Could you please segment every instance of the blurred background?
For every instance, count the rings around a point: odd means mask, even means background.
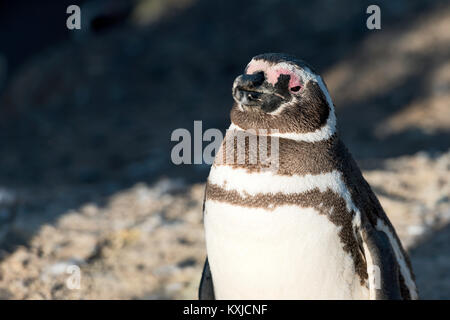
[[[368,30],[366,9],[372,1],[306,1],[110,0],[0,1],[0,299],[195,299],[205,253],[201,208],[204,184],[209,168],[206,164],[174,166],[170,160],[171,132],[180,127],[193,132],[193,120],[203,120],[203,128],[228,128],[232,82],[254,55],[265,52],[287,52],[306,60],[323,76],[336,105],[340,133],[378,196],[411,257],[421,297],[428,299],[450,299],[450,4],[446,1],[413,0],[377,1],[381,9],[381,30]],[[81,30],[68,31],[66,9],[71,3],[81,6]],[[66,286],[69,265],[78,265],[81,270],[81,288],[73,291]]]

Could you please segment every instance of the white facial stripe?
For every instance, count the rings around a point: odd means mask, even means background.
[[[294,98],[293,96],[293,100],[292,100],[288,102],[283,103],[275,110],[271,112],[268,113],[274,115],[278,115],[286,108],[288,108],[295,105],[298,101],[295,96]]]
[[[277,133],[267,134],[270,136],[274,136],[291,140],[308,142],[312,143],[329,139],[336,131],[336,117],[333,109],[330,108],[329,116],[325,125],[318,129],[313,132],[303,133],[296,133],[292,132],[292,133]],[[232,130],[239,130],[246,131],[240,127],[233,123],[232,123],[229,129]],[[277,112],[272,114],[277,115]]]
[[[400,248],[400,246],[389,228],[382,220],[378,219],[376,229],[385,233],[388,237],[391,245],[394,251],[395,256],[400,268],[400,271],[405,281],[405,283],[408,288],[410,295],[413,300],[418,299],[417,289],[410,272],[408,267],[407,267],[405,259]]]
[[[309,174],[302,176],[297,175],[289,176],[285,176],[277,175],[270,171],[254,173],[248,173],[244,168],[234,168],[227,166],[218,166],[214,165],[211,171],[208,179],[209,183],[217,185],[226,190],[239,192],[242,197],[253,196],[260,193],[266,194],[273,193],[271,194],[280,193],[286,194],[303,193],[318,188],[322,193],[329,189],[344,199],[348,211],[355,211],[355,216],[353,222],[354,226],[359,226],[361,221],[360,212],[351,200],[351,195],[344,182],[340,172],[335,170],[331,172],[314,175]]]
[[[334,112],[330,111],[330,114],[325,125],[319,129],[315,130],[314,132],[302,133],[274,133],[273,135],[278,137],[283,138],[299,141],[303,141],[312,143],[329,139],[335,132],[335,126],[336,120]]]

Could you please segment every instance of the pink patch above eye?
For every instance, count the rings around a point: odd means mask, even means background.
[[[301,82],[298,76],[289,70],[285,69],[269,69],[267,72],[267,81],[273,85],[277,83],[279,76],[283,74],[288,75],[290,76],[289,87],[290,88],[301,86],[302,86]]]
[[[251,61],[247,68],[247,73],[250,74],[261,71],[266,72],[269,67],[264,61]]]
[[[254,61],[252,60],[249,64],[246,70],[247,74],[251,74],[262,71],[265,72],[266,77],[268,82],[274,85],[278,82],[278,78],[281,74],[285,74],[290,76],[289,88],[291,89],[297,87],[303,87],[299,77],[295,73],[288,69],[282,68],[276,68],[276,66],[273,66],[264,61],[260,60]],[[293,90],[294,92],[299,91],[297,90]]]

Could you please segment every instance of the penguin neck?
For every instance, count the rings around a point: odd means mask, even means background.
[[[264,133],[259,133],[258,130],[252,130],[262,135],[266,135],[272,137],[277,137],[283,139],[293,140],[293,141],[310,143],[323,142],[332,138],[337,135],[336,122],[336,118],[334,108],[331,108],[327,122],[321,127],[312,132],[301,133],[293,132],[280,132],[276,130],[265,130]],[[228,130],[249,131],[242,128],[238,125],[232,122]]]

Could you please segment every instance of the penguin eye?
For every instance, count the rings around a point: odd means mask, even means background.
[[[296,86],[289,89],[293,92],[298,92],[300,90],[300,86]]]

